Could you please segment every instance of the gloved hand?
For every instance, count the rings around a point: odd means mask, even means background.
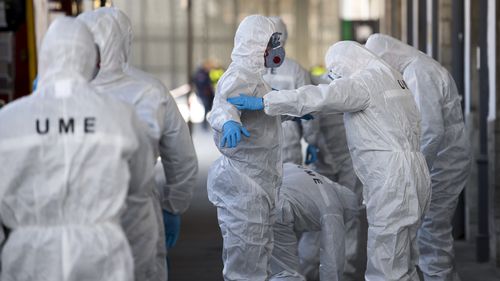
[[[227,101],[234,105],[235,105],[238,110],[262,110],[264,109],[263,98],[249,96],[241,93],[239,97],[232,97],[227,99]]]
[[[226,122],[223,126],[223,134],[222,138],[220,142],[220,146],[221,148],[225,146],[225,144],[227,148],[232,148],[236,147],[241,140],[241,133],[247,137],[250,137],[250,134],[247,129],[239,123],[231,120]]]
[[[180,215],[176,215],[172,214],[165,210],[163,210],[164,227],[165,231],[165,237],[166,241],[167,249],[174,247],[179,237],[181,220]]]
[[[316,146],[309,144],[306,150],[306,155],[305,164],[308,165],[313,163],[317,161],[318,157],[317,156],[317,152],[318,150]]]
[[[310,114],[305,114],[307,115],[304,115],[300,117],[295,117],[294,116],[293,121],[300,122],[302,121],[300,120],[313,120],[314,118],[314,116]]]

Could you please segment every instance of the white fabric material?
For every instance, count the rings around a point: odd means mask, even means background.
[[[449,72],[437,62],[425,54],[402,42],[386,35],[377,34],[371,36],[365,45],[388,63],[402,73],[408,87],[412,92],[415,100],[422,114],[422,125],[421,150],[425,157],[430,170],[432,185],[432,193],[430,207],[424,219],[423,224],[419,231],[419,240],[420,256],[419,267],[423,272],[425,281],[443,280],[448,281],[455,281],[459,279],[454,262],[453,240],[452,233],[452,220],[457,204],[459,195],[465,186],[469,175],[471,160],[470,142],[466,132],[461,108],[460,99],[455,83]]]
[[[361,207],[363,199],[363,187],[356,175],[354,171],[351,157],[347,143],[347,139],[344,125],[343,114],[322,114],[320,113],[315,115],[315,119],[310,122],[304,122],[304,136],[308,136],[308,142],[319,148],[318,155],[318,160],[310,165],[309,167],[333,181],[348,188],[356,194],[358,199],[358,203]],[[360,220],[350,227],[354,229],[349,231],[353,234],[346,237],[346,259],[344,271],[343,280],[347,281],[352,280],[362,280],[366,269],[366,216],[364,212],[360,212]],[[299,242],[299,252],[301,267],[301,272],[306,278],[314,280],[315,276],[319,276],[319,233],[304,233]],[[328,84],[331,80],[328,78],[323,77],[319,81],[323,84]]]
[[[164,127],[160,128],[161,132],[159,143],[159,155],[161,159],[155,167],[155,187],[154,194],[156,199],[154,203],[156,205],[159,236],[157,247],[157,257],[156,261],[158,270],[157,280],[167,280],[168,276],[165,261],[168,252],[165,243],[163,216],[158,210],[164,209],[173,214],[182,214],[188,209],[194,192],[198,167],[197,159],[189,130],[180,112],[174,99],[162,82],[157,79],[152,75],[134,67],[129,64],[130,50],[133,36],[131,23],[128,17],[117,8],[106,9],[114,16],[124,37],[125,59],[124,68],[126,73],[132,77],[151,85],[165,97],[165,103],[161,104],[165,113]]]
[[[294,60],[286,57],[281,66],[277,68],[268,69],[264,76],[264,80],[270,85],[272,89],[283,90],[289,90],[296,89],[302,86],[311,84],[309,73]],[[283,163],[289,162],[297,164],[302,164],[303,162],[301,140],[303,132],[302,125],[301,123],[291,120],[282,121],[283,140],[282,153],[282,159]],[[280,17],[269,17],[275,26],[277,32],[281,33],[281,44],[285,46],[288,35],[286,26]]]
[[[328,51],[325,60],[327,66],[343,77],[327,85],[307,86],[294,90],[279,92],[270,92],[264,96],[265,112],[272,116],[285,114],[297,116],[320,111],[331,113],[343,112],[348,144],[357,176],[363,184],[369,226],[367,251],[368,257],[366,280],[418,280],[416,265],[418,261],[418,251],[416,243],[417,230],[421,223],[421,219],[428,206],[430,195],[430,178],[425,159],[420,150],[420,114],[410,92],[399,85],[403,79],[399,73],[358,43],[346,41],[334,44]]]
[[[299,266],[299,259],[297,251],[298,243],[297,238],[303,232],[315,231],[319,233],[320,249],[320,268],[319,279],[333,281],[342,280],[345,255],[345,225],[351,221],[357,219],[358,208],[357,199],[354,193],[346,188],[313,171],[290,163],[285,163],[283,173],[283,183],[279,191],[276,212],[276,221],[273,226],[275,240],[271,262],[272,273],[278,276],[270,280],[306,280],[298,274]]]
[[[92,36],[83,23],[69,18],[59,18],[53,22],[46,35],[40,51],[39,72],[39,86],[34,93],[9,104],[0,111],[0,187],[0,220],[10,231],[2,251],[2,270],[0,279],[26,281],[42,280],[69,281],[92,280],[133,281],[133,261],[129,243],[119,222],[127,199],[127,208],[135,208],[146,200],[141,190],[150,184],[153,155],[146,134],[136,134],[141,130],[139,121],[132,108],[125,104],[99,95],[89,84],[97,56]]]
[[[215,131],[213,136],[218,147],[224,123],[231,120],[242,124],[250,131],[251,137],[244,136],[236,148],[218,148],[223,155],[211,165],[207,182],[209,200],[218,208],[218,218],[224,241],[223,252],[224,267],[223,274],[225,280],[241,280],[264,281],[268,276],[268,262],[271,255],[272,243],[272,214],[276,190],[281,184],[282,167],[281,156],[281,118],[268,116],[262,112],[239,111],[225,99],[244,93],[259,97],[271,90],[261,77],[265,73],[264,60],[264,53],[271,35],[275,32],[272,22],[266,17],[255,15],[244,18],[236,31],[234,48],[232,52],[232,62],[218,83],[213,109],[208,120]]]
[[[270,85],[272,89],[285,90],[289,90],[296,89],[302,86],[310,84],[310,80],[309,73],[295,61],[286,57],[284,61],[280,67],[272,69],[268,69],[267,73],[263,77],[266,82]],[[282,158],[284,163],[289,162],[297,164],[303,164],[301,141],[303,129],[302,128],[302,122],[297,122],[292,120],[288,120],[282,122],[283,136]]]
[[[125,46],[125,37],[122,33],[116,21],[108,8],[101,8],[92,12],[86,12],[77,17],[84,22],[93,33],[95,42],[98,46],[100,53],[100,69],[96,77],[92,82],[100,94],[120,100],[133,105],[140,119],[145,125],[145,131],[149,138],[155,157],[159,155],[159,144],[166,117],[165,104],[167,100],[166,96],[153,86],[129,75],[124,72],[123,67],[127,59],[129,51]],[[130,208],[126,209],[122,222],[127,236],[131,245],[134,258],[134,274],[136,280],[158,280],[167,274],[165,265],[157,262],[159,239],[165,239],[158,236],[161,232],[159,223],[161,216],[161,209],[159,204],[155,203],[154,186],[153,175],[151,175],[151,184],[142,190],[148,198],[148,202],[143,203],[140,209],[135,210]],[[152,160],[152,166],[156,160]]]

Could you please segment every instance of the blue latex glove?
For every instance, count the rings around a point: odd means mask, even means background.
[[[264,109],[263,98],[250,96],[241,93],[239,97],[232,97],[227,99],[227,101],[234,105],[235,105],[238,110],[262,110]]]
[[[313,163],[317,161],[318,157],[317,156],[317,152],[318,150],[316,146],[309,144],[306,150],[306,155],[305,164],[308,165]]]
[[[223,125],[223,129],[222,138],[220,142],[220,146],[221,148],[225,146],[228,148],[233,148],[237,146],[241,140],[241,133],[247,137],[250,137],[250,134],[247,129],[240,124],[240,123],[231,120],[227,122]]]
[[[165,237],[166,241],[167,249],[174,247],[179,237],[181,220],[180,215],[176,215],[172,214],[165,210],[163,210],[164,227],[165,231]]]
[[[300,117],[295,117],[294,116],[293,121],[300,122],[302,121],[300,120],[313,120],[314,118],[314,116],[310,114],[305,114],[307,115],[304,115]]]

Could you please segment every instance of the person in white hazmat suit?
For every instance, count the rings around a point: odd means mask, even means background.
[[[76,17],[87,25],[94,36],[94,40],[100,52],[100,66],[98,74],[92,83],[100,94],[112,97],[133,105],[140,119],[146,126],[146,132],[153,148],[155,158],[159,155],[159,142],[166,117],[165,107],[166,97],[152,85],[144,82],[125,73],[123,67],[126,60],[127,52],[124,42],[124,38],[116,21],[112,15],[103,8],[84,13]],[[149,200],[142,205],[140,209],[135,210],[127,208],[123,217],[122,223],[132,248],[134,259],[134,275],[136,280],[159,280],[166,277],[166,263],[157,263],[158,257],[158,241],[164,237],[158,237],[161,232],[158,228],[163,226],[158,224],[161,220],[161,208],[155,203],[157,199],[154,194],[154,180],[152,176],[152,184],[143,190]]]
[[[272,89],[281,90],[287,90],[296,89],[302,86],[311,84],[309,73],[294,60],[286,57],[281,65],[276,68],[268,68],[266,73],[263,77],[266,82],[270,85]],[[287,120],[282,122],[283,137],[282,152],[282,159],[283,163],[289,162],[301,165],[303,162],[301,140],[303,136],[307,140],[308,136],[303,134],[302,123],[309,122],[313,122],[313,120],[307,121],[298,119],[296,120]],[[285,45],[288,35],[286,25],[280,17],[268,17],[274,24],[277,32],[281,33],[281,41],[283,46]]]
[[[363,190],[362,185],[355,173],[349,151],[343,118],[343,114],[326,114],[318,113],[314,115],[315,119],[304,123],[304,135],[308,136],[309,143],[318,149],[317,156],[317,161],[312,162],[308,167],[335,182],[348,188],[356,194],[359,205],[361,209],[359,213],[360,218],[350,225],[355,230],[349,230],[352,235],[346,236],[346,259],[344,271],[343,280],[363,280],[366,267],[366,233],[367,229],[366,216],[366,211],[363,204]],[[319,253],[320,249],[319,240],[320,237],[318,233],[306,232],[302,236],[299,242],[299,252],[301,272],[308,280],[317,280],[319,277]],[[325,74],[317,80],[321,84],[329,84],[335,78]]]
[[[159,145],[159,154],[161,158],[157,163],[155,169],[155,177],[156,187],[154,191],[156,210],[162,209],[165,217],[178,217],[187,210],[190,204],[195,186],[198,167],[197,158],[188,127],[181,114],[174,99],[162,82],[157,79],[152,75],[132,66],[129,62],[133,35],[131,22],[125,13],[116,8],[102,8],[103,11],[113,15],[119,26],[123,39],[125,54],[124,67],[125,73],[139,80],[151,85],[164,96],[165,101],[161,104],[164,118],[163,128],[158,128],[160,132]],[[164,266],[167,253],[167,246],[164,238],[165,234],[163,227],[159,227],[159,234],[157,258],[158,267]],[[173,229],[173,225],[166,225],[167,230],[174,233],[177,238],[180,229]],[[157,216],[159,226],[164,225],[163,216]],[[168,246],[172,248],[177,239],[172,239]],[[167,280],[167,279],[160,276],[158,280]]]
[[[419,232],[418,240],[420,253],[419,268],[423,271],[425,281],[443,280],[448,281],[460,280],[456,271],[454,260],[452,229],[452,220],[457,204],[460,192],[464,189],[469,175],[471,160],[470,141],[467,135],[462,114],[460,99],[454,80],[448,71],[437,62],[422,52],[398,40],[386,35],[376,34],[369,37],[366,47],[381,57],[390,65],[402,73],[407,86],[411,90],[422,115],[422,125],[421,150],[425,157],[430,171],[432,195],[429,209],[425,216]]]
[[[143,189],[152,174],[153,151],[147,136],[139,133],[141,124],[133,109],[127,104],[99,95],[89,84],[95,73],[97,54],[92,35],[83,23],[69,17],[60,17],[52,23],[43,40],[39,55],[39,81],[37,90],[31,95],[10,103],[0,111],[0,193],[0,219],[9,232],[7,240],[3,241],[1,280],[33,281],[37,280],[72,281],[90,280],[113,281],[133,281],[133,260],[130,247],[120,223],[120,217],[128,197],[127,209],[144,202]]]
[[[348,143],[355,171],[363,185],[369,226],[367,247],[368,259],[365,280],[418,280],[416,265],[418,261],[418,249],[416,243],[416,236],[422,217],[428,206],[430,197],[430,178],[425,159],[420,150],[420,114],[411,93],[404,85],[403,77],[394,69],[360,44],[350,41],[336,42],[326,53],[325,63],[332,72],[342,77],[327,85],[307,86],[294,90],[270,92],[260,99],[245,95],[227,100],[239,109],[263,110],[270,116],[286,114],[300,116],[313,112],[344,113],[344,118]]]
[[[279,43],[273,23],[266,17],[258,15],[246,16],[240,24],[235,34],[234,47],[231,56],[232,62],[219,81],[212,111],[208,120],[214,131],[214,138],[222,156],[213,163],[209,171],[207,182],[209,200],[217,207],[219,223],[223,238],[224,280],[242,280],[261,281],[268,280],[269,264],[272,248],[272,213],[274,209],[277,189],[281,184],[282,171],[281,152],[281,118],[268,116],[262,112],[241,112],[225,100],[229,97],[237,96],[244,92],[261,97],[272,89],[262,79],[267,67],[273,66],[284,58],[284,53],[273,54],[277,49],[269,49],[270,42]]]
[[[274,243],[273,254],[271,259],[272,281],[303,281],[307,280],[299,273],[298,238],[303,231],[314,231],[319,233],[320,246],[321,250],[319,280],[325,280],[332,281],[343,280],[345,253],[345,237],[351,234],[346,232],[346,226],[358,217],[359,206],[355,194],[348,189],[311,170],[289,163],[285,163],[283,169],[283,183],[279,190],[276,209],[276,221],[273,226],[274,236]]]

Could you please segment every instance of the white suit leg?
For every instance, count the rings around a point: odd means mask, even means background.
[[[218,207],[218,217],[224,245],[223,254],[224,267],[223,271],[224,281],[244,280],[249,281],[265,281],[270,271],[269,264],[272,249],[273,237],[269,203],[265,200],[261,200],[257,203],[254,198],[253,205],[246,205],[252,209],[246,212],[228,207]]]
[[[457,180],[453,180],[445,182],[437,182],[433,180],[431,202],[430,207],[424,218],[423,223],[419,231],[419,239],[418,244],[420,252],[419,266],[424,274],[424,281],[459,281],[460,279],[455,269],[452,230],[452,220],[462,188],[455,188],[461,185],[465,185],[465,181],[458,177]]]
[[[294,230],[294,219],[292,209],[289,202],[285,201],[280,207],[278,211],[277,220],[273,226],[274,238],[274,245],[272,255],[270,262],[272,276],[270,280],[274,281],[276,280],[285,281],[305,281],[305,278],[297,272],[299,268],[299,261],[297,249],[297,235]]]

